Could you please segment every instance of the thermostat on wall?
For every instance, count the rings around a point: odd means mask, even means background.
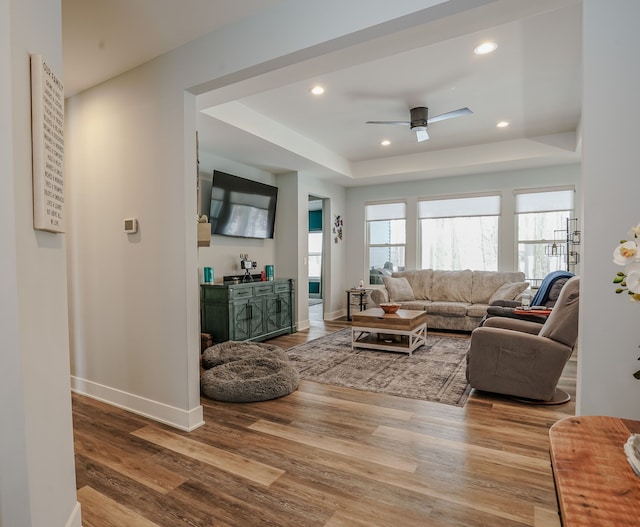
[[[135,218],[126,218],[128,219],[124,219],[124,231],[128,234],[137,233],[138,229],[138,220]]]

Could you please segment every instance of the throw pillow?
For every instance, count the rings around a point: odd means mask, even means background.
[[[412,289],[407,279],[403,277],[396,278],[392,277],[383,277],[384,284],[389,294],[390,301],[395,302],[416,300]]]
[[[499,287],[490,298],[489,302],[490,306],[494,301],[501,300],[513,300],[521,293],[526,290],[529,286],[529,282],[516,282],[514,283],[506,283]]]

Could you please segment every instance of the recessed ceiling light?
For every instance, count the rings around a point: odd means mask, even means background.
[[[499,128],[503,128],[508,127],[510,123],[507,121],[501,121],[496,124],[496,126]]]
[[[392,143],[388,140],[384,140],[379,143],[383,146],[388,146]]]
[[[495,42],[485,42],[480,44],[474,48],[474,53],[478,55],[481,55],[490,53],[496,50],[498,46]]]
[[[315,95],[320,95],[324,94],[325,90],[324,87],[320,86],[321,85],[316,85],[311,89],[311,93]]]

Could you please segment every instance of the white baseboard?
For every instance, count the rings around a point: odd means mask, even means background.
[[[325,312],[324,316],[324,320],[335,320],[346,316],[346,309],[342,309],[337,311],[331,312]]]
[[[81,504],[78,502],[76,502],[75,506],[65,526],[66,527],[82,527],[81,512]]]
[[[117,407],[185,431],[191,431],[203,425],[203,409],[201,405],[189,410],[185,410],[106,386],[71,375],[71,387],[74,392],[84,395]]]
[[[296,331],[298,331],[305,330],[310,328],[310,322],[308,319],[304,321],[297,321],[296,324]]]

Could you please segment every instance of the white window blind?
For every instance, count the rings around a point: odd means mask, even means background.
[[[516,213],[519,214],[534,212],[547,212],[573,210],[574,204],[574,190],[570,189],[563,190],[517,193],[515,195],[515,203]]]
[[[496,216],[500,215],[500,195],[489,195],[485,196],[481,196],[428,200],[418,202],[418,214],[420,219],[433,218],[442,218],[490,216]]]
[[[393,219],[404,219],[406,216],[406,203],[402,202],[395,202],[393,203],[384,203],[368,205],[366,207],[366,221],[392,220]]]

